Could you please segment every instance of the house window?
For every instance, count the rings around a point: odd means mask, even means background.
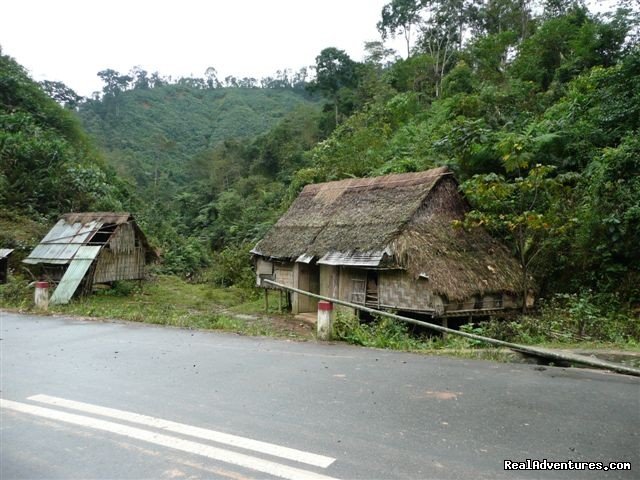
[[[352,279],[351,300],[352,303],[361,304],[365,304],[366,290],[366,281],[362,279]]]

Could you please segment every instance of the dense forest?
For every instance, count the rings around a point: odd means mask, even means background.
[[[366,43],[366,58],[357,62],[335,46],[320,51],[312,68],[294,74],[284,71],[270,79],[218,79],[212,68],[201,78],[171,80],[136,69],[124,75],[109,69],[99,73],[105,85],[92,99],[83,99],[57,82],[34,83],[14,60],[0,56],[0,217],[45,223],[64,210],[132,210],[161,250],[164,271],[202,281],[251,285],[249,249],[281,214],[305,184],[349,177],[413,171],[444,165],[453,169],[473,209],[459,228],[485,227],[506,243],[535,282],[541,296],[578,295],[596,304],[636,308],[640,301],[640,56],[637,3],[620,1],[615,11],[596,14],[577,1],[392,0],[383,9],[377,26],[382,39]],[[405,37],[407,49],[399,54],[385,47],[385,38]],[[8,244],[18,241],[3,230],[0,240]]]
[[[0,53],[0,243],[6,247],[17,248],[23,251],[32,247],[52,217],[63,211],[98,210],[120,210],[135,204],[134,195],[128,187],[105,162],[103,156],[88,137],[73,112],[62,108],[44,92],[41,87],[30,79],[24,69],[12,59]]]

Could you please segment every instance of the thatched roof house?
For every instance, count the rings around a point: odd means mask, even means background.
[[[143,278],[145,264],[158,256],[150,246],[144,234],[130,213],[99,212],[87,212],[64,214],[24,261],[28,264],[41,265],[49,279],[59,283],[51,298],[51,303],[67,303],[81,284],[84,290],[90,290],[94,283],[108,283],[119,280],[134,280]]]
[[[517,306],[521,269],[506,248],[480,229],[470,231],[454,226],[453,221],[462,219],[470,206],[459,192],[457,182],[446,166],[422,172],[389,175],[373,178],[350,179],[306,186],[288,210],[252,251],[255,257],[259,285],[261,278],[270,278],[277,282],[332,297],[376,307],[419,312],[437,316],[471,311],[477,313]],[[293,294],[293,312],[312,311],[315,307],[315,301]]]

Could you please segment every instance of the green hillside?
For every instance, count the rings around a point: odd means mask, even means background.
[[[42,232],[42,226],[61,213],[76,210],[121,210],[130,206],[130,197],[126,185],[118,179],[114,171],[105,165],[99,153],[87,137],[76,117],[48,97],[37,83],[30,79],[26,71],[14,59],[0,53],[0,246],[27,250]]]
[[[189,174],[185,167],[188,160],[201,151],[208,149],[227,139],[252,137],[266,131],[298,106],[312,103],[303,91],[290,89],[228,88],[199,88],[178,83],[145,88],[137,88],[105,95],[99,100],[91,100],[80,106],[79,115],[86,130],[104,150],[107,161],[123,176],[131,179],[139,186],[142,192],[173,191],[173,187],[184,185]]]
[[[83,126],[103,149],[106,162],[135,185],[143,203],[128,205],[162,253],[164,272],[223,285],[254,285],[248,252],[284,211],[306,183],[450,166],[473,210],[456,227],[484,227],[508,246],[521,265],[523,292],[533,285],[544,309],[559,304],[562,312],[547,324],[533,322],[527,335],[546,337],[544,331],[569,329],[581,337],[637,340],[640,276],[640,13],[629,8],[596,15],[579,2],[516,2],[476,2],[392,0],[377,27],[384,38],[411,29],[418,38],[406,58],[397,58],[380,42],[367,42],[365,61],[356,63],[343,51],[329,46],[317,56],[313,83],[259,88],[222,84],[200,79],[182,79],[174,83],[103,70],[105,85],[101,97],[78,104]],[[49,214],[59,210],[94,208],[119,201],[122,181],[103,166],[71,114],[49,102],[16,64],[7,64],[0,91],[2,102],[0,201],[11,209]],[[312,102],[302,88],[323,95],[323,104]]]

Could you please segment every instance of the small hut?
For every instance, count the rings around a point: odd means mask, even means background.
[[[455,220],[461,220],[469,209],[468,201],[460,194],[457,181],[445,166],[422,172],[389,175],[373,178],[350,179],[306,186],[288,210],[252,251],[259,287],[272,288],[261,280],[267,279],[314,293],[371,307],[418,314],[433,318],[483,316],[523,306],[520,292],[521,268],[506,248],[481,229],[466,230],[453,224]],[[312,312],[318,307],[315,299],[293,292],[291,299],[292,313]]]
[[[127,213],[98,212],[64,214],[31,253],[23,262],[30,264],[41,265],[47,277],[58,284],[51,298],[51,303],[67,303],[79,288],[84,291],[91,291],[94,284],[109,283],[119,280],[140,280],[144,278],[146,263],[155,259],[157,256],[131,214]]]
[[[13,249],[0,248],[0,284],[5,284],[8,280],[8,270],[9,256],[13,253]]]

